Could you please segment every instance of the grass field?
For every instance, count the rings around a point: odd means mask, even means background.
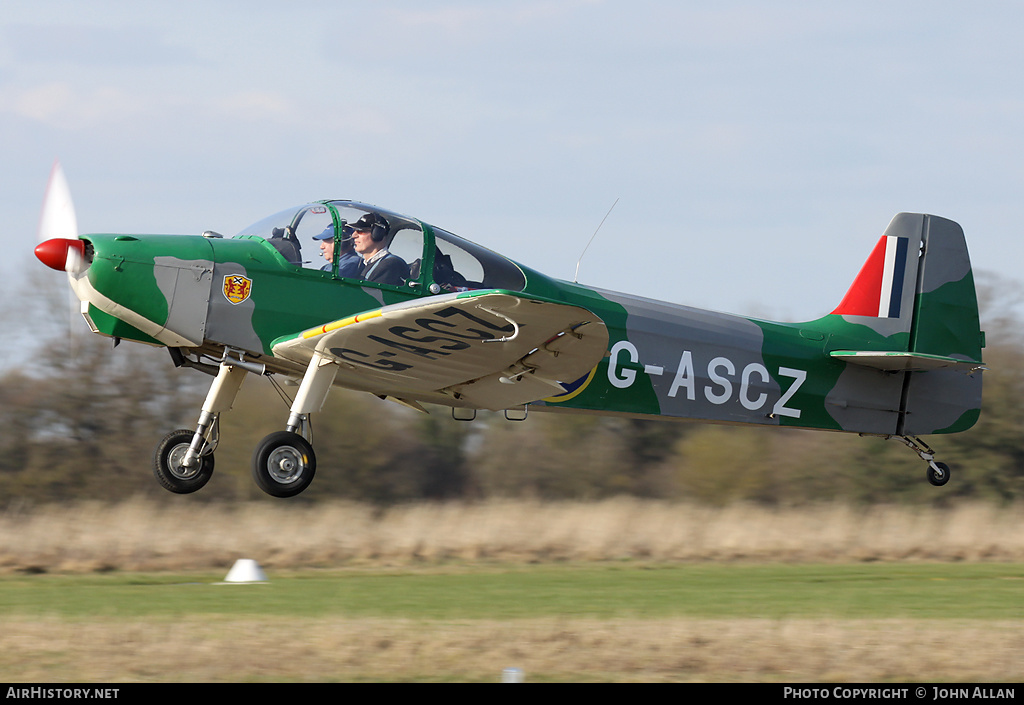
[[[1024,673],[1024,561],[1011,559],[1021,550],[1019,511],[977,507],[946,511],[826,508],[785,513],[735,507],[716,511],[631,502],[580,505],[504,504],[402,508],[383,514],[350,505],[284,508],[279,504],[229,508],[188,504],[171,510],[141,502],[6,512],[0,523],[0,681],[126,682],[137,681],[498,681],[504,668],[519,667],[530,681],[1020,681]],[[268,584],[219,585],[235,557],[257,558],[268,574]]]
[[[654,681],[1018,681],[1022,677],[1024,568],[1021,564],[815,565],[569,565],[447,565],[414,569],[271,572],[267,584],[219,585],[223,576],[186,573],[8,576],[0,581],[0,681],[270,681],[437,680],[496,681],[505,667],[521,668],[529,681],[571,680]]]
[[[39,576],[11,576],[0,580],[0,615],[80,620],[91,618],[177,618],[182,616],[300,618],[340,617],[426,620],[481,619],[515,620],[537,618],[661,619],[665,618],[846,619],[1007,620],[1024,618],[1024,565],[1018,564],[819,564],[647,565],[628,562],[611,566],[590,564],[520,565],[454,564],[413,569],[282,572],[264,584],[224,585],[224,575],[167,573]]]

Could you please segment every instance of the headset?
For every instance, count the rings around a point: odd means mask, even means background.
[[[378,243],[383,241],[388,236],[389,230],[389,225],[386,219],[381,215],[374,213],[368,213],[359,219],[353,228],[361,230],[368,229],[372,240]]]

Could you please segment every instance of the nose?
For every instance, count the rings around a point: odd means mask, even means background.
[[[85,243],[80,240],[74,240],[62,238],[54,238],[39,244],[34,251],[37,258],[44,264],[51,268],[59,271],[64,270],[70,271],[79,269],[85,253]]]

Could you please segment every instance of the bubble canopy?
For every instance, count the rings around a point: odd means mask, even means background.
[[[416,288],[435,293],[488,288],[518,291],[525,289],[526,281],[522,270],[511,260],[451,233],[406,216],[358,202],[337,200],[304,204],[275,213],[243,229],[236,237],[254,237],[267,240],[291,266],[328,273],[339,279],[359,279],[359,276],[343,276],[338,269],[338,260],[353,247],[353,229],[369,222],[376,223],[372,238],[392,255],[401,259],[408,267],[408,276],[391,285]]]

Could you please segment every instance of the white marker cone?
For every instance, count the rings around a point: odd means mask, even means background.
[[[256,561],[251,559],[238,559],[234,564],[225,578],[224,582],[229,583],[244,583],[267,582],[267,576]]]

